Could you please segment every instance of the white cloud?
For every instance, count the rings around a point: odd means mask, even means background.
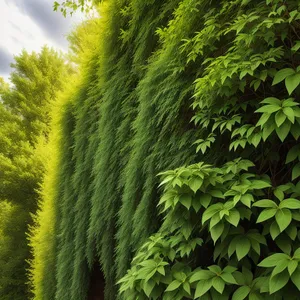
[[[0,58],[0,75],[7,78],[8,66],[12,61],[12,55],[18,55],[25,48],[28,52],[35,51],[39,51],[43,45],[47,44],[48,46],[65,51],[67,43],[65,36],[73,27],[85,18],[84,15],[79,12],[72,17],[65,18],[58,12],[52,12],[53,0],[0,0],[0,56],[2,55],[2,59]],[[8,63],[5,65],[5,60]],[[8,60],[10,56],[11,61]]]

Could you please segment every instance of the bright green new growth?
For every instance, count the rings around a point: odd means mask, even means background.
[[[299,106],[300,84],[299,69],[300,55],[299,48],[300,8],[298,1],[242,0],[228,1],[188,0],[177,1],[107,0],[100,7],[99,38],[94,40],[93,50],[86,54],[82,53],[80,80],[64,97],[60,118],[53,131],[61,130],[53,163],[54,169],[49,168],[43,188],[44,199],[33,239],[34,252],[39,253],[32,265],[35,299],[78,300],[87,299],[92,268],[99,259],[105,279],[105,299],[208,299],[296,299],[300,289],[300,241],[298,231],[300,216],[300,187],[297,180],[300,175],[299,151],[300,113]],[[42,233],[51,228],[48,240],[44,239]],[[45,222],[42,214],[49,214]]]
[[[32,296],[27,285],[28,279],[26,272],[29,267],[30,251],[28,244],[28,238],[26,234],[33,223],[31,213],[35,213],[38,205],[38,195],[37,190],[41,183],[44,171],[44,164],[47,156],[43,150],[48,139],[50,118],[50,109],[53,105],[57,93],[62,89],[63,81],[70,70],[60,55],[50,48],[43,47],[40,53],[28,53],[24,50],[19,56],[15,56],[15,60],[10,78],[10,85],[5,84],[3,80],[0,81],[0,212],[0,300],[19,300],[28,299]]]

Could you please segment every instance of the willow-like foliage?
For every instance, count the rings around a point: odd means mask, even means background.
[[[251,100],[256,94],[251,85],[244,91],[249,79],[242,81],[245,76],[253,74],[242,69],[244,61],[241,53],[260,55],[270,47],[268,43],[259,43],[260,35],[254,45],[247,53],[242,37],[250,39],[245,42],[251,44],[251,33],[241,37],[237,34],[256,20],[267,17],[273,4],[280,6],[282,1],[237,0],[233,1],[193,0],[106,0],[99,7],[100,17],[95,23],[88,23],[69,38],[80,66],[78,81],[73,87],[70,82],[68,91],[63,95],[59,121],[53,125],[52,132],[59,132],[54,156],[42,189],[43,199],[32,239],[33,251],[38,253],[32,264],[32,278],[35,300],[87,300],[92,269],[100,263],[105,280],[105,299],[126,299],[125,294],[117,295],[116,283],[127,273],[134,256],[150,235],[158,230],[163,223],[163,231],[168,230],[174,222],[175,227],[186,223],[199,224],[188,213],[180,215],[178,211],[164,220],[157,208],[158,200],[162,194],[157,173],[193,164],[202,160],[220,166],[238,156],[227,148],[234,123],[222,125],[220,134],[210,152],[196,150],[195,142],[207,135],[207,130],[215,131],[226,118],[222,113],[234,102]],[[257,152],[246,150],[240,155],[247,158],[257,156]],[[147,295],[147,286],[144,291],[127,291],[135,300],[134,295]],[[227,68],[233,67],[235,58],[241,69],[226,73]],[[92,38],[80,39],[88,33],[89,25],[93,32]],[[215,129],[207,127],[212,118],[217,124]],[[43,237],[48,228],[51,232],[49,242]],[[239,71],[240,79],[228,80]],[[263,24],[256,31],[265,30],[269,25]],[[276,53],[269,56],[276,61]],[[49,256],[45,254],[49,243]],[[250,18],[255,12],[259,17]],[[215,109],[222,112],[215,116]],[[228,54],[228,63],[223,56]],[[49,272],[51,268],[55,271],[54,275]],[[192,182],[190,192],[195,188]],[[198,259],[195,253],[193,263]],[[224,126],[229,126],[227,133]],[[44,221],[43,214],[48,214]]]

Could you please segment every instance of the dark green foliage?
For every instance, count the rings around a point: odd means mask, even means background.
[[[247,0],[225,1],[193,0],[173,1],[111,0],[104,2],[100,9],[99,36],[93,51],[83,59],[80,83],[72,90],[61,114],[62,118],[55,130],[62,129],[56,168],[58,183],[52,187],[56,191],[52,204],[57,220],[54,231],[50,265],[56,270],[56,278],[44,272],[41,279],[42,294],[36,293],[36,299],[77,300],[86,299],[90,275],[95,260],[99,260],[106,282],[105,299],[232,299],[294,299],[299,287],[298,247],[299,194],[296,180],[300,174],[298,147],[300,116],[297,98],[299,94],[299,8],[297,1],[278,1]],[[281,270],[276,269],[272,257],[270,262],[262,260],[271,254],[280,252]],[[159,188],[158,172],[162,172],[162,184],[165,189]],[[118,296],[116,289],[117,281],[121,287]],[[76,41],[76,33],[71,40]]]

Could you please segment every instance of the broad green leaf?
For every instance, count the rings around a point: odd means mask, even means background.
[[[280,234],[280,229],[275,220],[271,225],[270,228],[270,233],[273,240],[275,240],[278,235]]]
[[[289,275],[287,271],[285,271],[273,277],[271,277],[269,284],[270,294],[272,294],[283,288],[288,282],[289,280]]]
[[[276,132],[281,141],[284,142],[284,140],[285,140],[287,136],[290,131],[291,127],[291,123],[290,122],[286,120],[279,128],[276,128]]]
[[[192,196],[188,194],[182,194],[180,197],[180,203],[183,205],[189,210],[191,206],[192,202]]]
[[[219,223],[212,228],[210,233],[212,238],[215,244],[218,239],[219,239],[222,234],[224,230],[224,224],[225,223],[221,222]]]
[[[284,109],[283,107],[283,112],[292,124],[293,123],[295,122],[295,115],[294,110],[290,107],[285,107]]]
[[[286,158],[286,164],[291,162],[293,161],[299,156],[300,152],[299,145],[295,145],[297,146],[292,147],[289,151]]]
[[[246,298],[250,292],[251,288],[248,286],[242,286],[238,288],[234,293],[232,297],[232,300],[242,300]]]
[[[251,244],[247,237],[242,237],[239,241],[236,246],[236,254],[239,261],[248,254],[249,250],[250,252]]]
[[[283,124],[287,117],[283,112],[284,111],[280,110],[275,114],[275,121],[277,126],[279,127]]]
[[[144,291],[147,296],[147,297],[151,297],[150,296],[155,286],[155,281],[153,280],[147,280],[149,281],[145,281],[143,287]]]
[[[291,277],[293,273],[294,273],[298,266],[298,261],[294,260],[290,260],[292,261],[289,261],[288,267],[288,271],[290,275]]]
[[[274,217],[277,212],[277,209],[273,208],[271,209],[266,209],[261,212],[257,220],[257,223],[260,223],[265,221],[273,217]]]
[[[280,106],[276,105],[265,105],[255,111],[257,113],[264,113],[271,114],[280,110],[281,108]]]
[[[289,76],[285,79],[285,83],[287,90],[289,94],[290,95],[291,95],[293,91],[297,88],[300,83],[300,74],[298,73],[296,73]]]
[[[300,266],[298,266],[296,270],[294,272],[291,277],[291,279],[294,284],[298,289],[300,292]]]
[[[257,127],[259,126],[263,127],[263,126],[269,119],[271,115],[270,113],[263,113],[260,118],[256,125]]]
[[[231,224],[236,227],[239,223],[240,219],[240,214],[238,210],[231,210],[228,217],[227,215],[225,218],[230,224]]]
[[[287,268],[290,261],[289,258],[285,258],[287,259],[279,260],[277,263],[275,267],[272,272],[271,277],[275,276],[280,273]]]
[[[275,217],[277,223],[279,227],[281,232],[285,230],[291,222],[292,220],[292,215],[290,210],[288,209],[279,209],[276,214]]]
[[[191,291],[190,284],[188,282],[184,282],[183,285],[183,289],[190,295],[191,295]]]
[[[268,208],[277,208],[277,204],[274,201],[267,199],[263,200],[256,201],[253,205],[253,206],[257,207]]]
[[[273,80],[272,85],[275,85],[279,83],[285,79],[286,77],[291,75],[295,73],[296,72],[292,69],[290,68],[284,68],[286,69],[279,70],[276,74]]]
[[[292,172],[292,180],[294,180],[300,176],[300,162],[298,163],[293,167]]]
[[[214,273],[208,270],[200,270],[196,272],[190,277],[190,283],[192,283],[196,281],[202,281],[210,279],[214,277],[215,275]]]
[[[213,278],[212,281],[212,285],[215,290],[221,294],[223,293],[225,287],[225,283],[221,278],[217,276],[218,277]]]
[[[202,194],[200,197],[200,201],[202,205],[206,208],[208,207],[211,201],[212,197],[210,194]]]
[[[166,290],[166,292],[169,291],[173,291],[177,289],[177,288],[183,283],[177,280],[175,280],[171,282],[168,286]]]
[[[210,278],[209,280],[205,280],[201,281],[197,284],[195,294],[195,298],[197,298],[203,296],[207,291],[211,289],[212,285],[212,281]]]
[[[237,284],[237,283],[235,279],[231,273],[227,273],[223,272],[220,276],[226,283],[233,284]]]
[[[290,258],[289,256],[283,253],[276,253],[266,258],[257,265],[260,267],[266,267],[264,268],[275,267],[278,263],[278,262],[282,260],[286,260]]]
[[[283,200],[280,204],[279,207],[280,208],[296,209],[300,209],[300,201],[296,199],[292,198],[291,198]]]
[[[203,181],[204,180],[199,177],[193,176],[195,177],[192,177],[189,181],[189,185],[193,192],[195,193],[199,190],[202,185]]]
[[[283,191],[277,188],[277,189],[274,190],[274,194],[278,200],[282,201],[284,199],[284,195]]]

